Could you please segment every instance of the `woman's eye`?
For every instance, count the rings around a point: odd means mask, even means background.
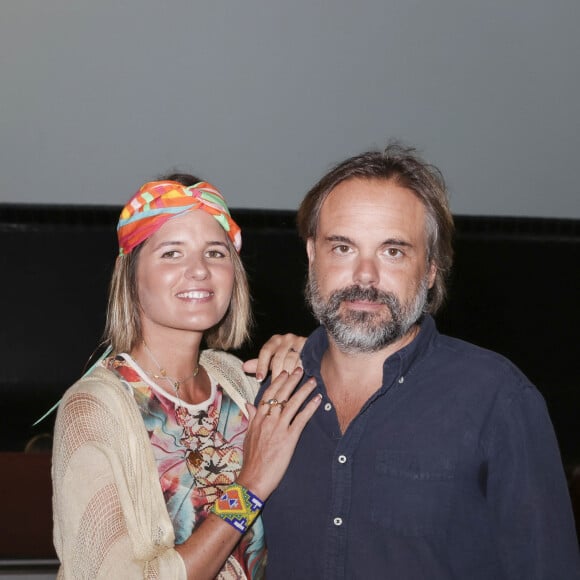
[[[179,252],[176,250],[170,250],[163,252],[163,253],[161,257],[170,259],[175,258],[179,256]]]
[[[222,258],[226,256],[226,255],[223,251],[219,250],[208,250],[206,254],[208,258]]]

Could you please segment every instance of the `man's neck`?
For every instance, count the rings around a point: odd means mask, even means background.
[[[364,404],[382,385],[383,373],[383,368],[385,360],[409,344],[418,334],[419,326],[415,325],[402,338],[378,351],[370,353],[353,353],[343,352],[329,335],[329,346],[322,359],[321,368],[321,374],[325,384],[328,395],[335,407],[342,432],[346,430],[350,422],[358,413]]]

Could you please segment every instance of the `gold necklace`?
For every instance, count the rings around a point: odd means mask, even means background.
[[[144,339],[143,342],[144,347],[149,356],[158,368],[160,375],[152,374],[149,375],[156,380],[164,379],[172,386],[181,407],[182,402],[179,394],[179,390],[182,383],[190,378],[195,378],[199,372],[199,365],[198,363],[192,373],[180,379],[173,378],[168,375],[166,369],[161,366],[149,348]]]
[[[199,371],[199,365],[198,363],[191,374],[181,379],[176,379],[167,375],[166,369],[161,366],[143,339],[143,344],[146,351],[159,370],[160,375],[152,374],[149,375],[155,380],[164,379],[174,388],[176,397],[178,401],[175,417],[178,425],[182,428],[182,441],[186,436],[186,426],[182,417],[180,417],[180,410],[183,409],[183,402],[179,395],[179,389],[182,383],[190,378],[196,377]],[[185,462],[189,472],[192,477],[196,478],[196,471],[203,462],[203,454],[197,449],[191,449],[188,445],[185,454]]]

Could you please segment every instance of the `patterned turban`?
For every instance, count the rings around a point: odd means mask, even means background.
[[[192,210],[201,209],[214,217],[226,232],[238,253],[241,248],[241,231],[238,225],[232,219],[224,198],[216,188],[207,182],[200,182],[192,186],[186,186],[174,181],[157,181],[144,184],[125,206],[121,213],[117,228],[120,256],[129,254],[134,248],[153,234],[167,221],[173,217]]]

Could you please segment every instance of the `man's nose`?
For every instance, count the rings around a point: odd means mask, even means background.
[[[379,268],[375,257],[361,257],[358,258],[354,273],[353,280],[356,283],[362,286],[371,286],[378,283],[379,279]]]

